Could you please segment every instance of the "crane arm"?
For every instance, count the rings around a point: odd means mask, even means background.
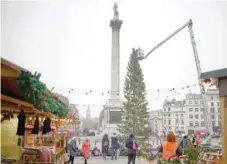
[[[192,21],[190,18],[190,20],[178,29],[175,31],[165,39],[156,45],[152,50],[148,52],[146,56],[143,58],[145,59],[155,50],[158,48],[170,39],[182,30],[186,27],[190,25],[192,25]]]
[[[155,46],[151,51],[150,50],[144,58],[143,54],[144,55],[142,51],[139,48],[138,53],[138,59],[140,60],[145,59],[155,50],[161,46],[177,34],[181,31],[186,27],[190,28],[189,29],[189,32],[194,55],[196,68],[197,69],[198,81],[200,85],[200,90],[204,104],[204,109],[205,119],[206,125],[210,133],[212,133],[213,132],[211,123],[210,116],[208,110],[209,109],[208,102],[207,98],[205,94],[205,89],[203,85],[201,84],[200,75],[202,71],[201,70],[200,63],[197,51],[196,45],[192,28],[192,20],[190,19],[189,21],[185,23],[185,24],[175,31],[170,35],[162,41]]]

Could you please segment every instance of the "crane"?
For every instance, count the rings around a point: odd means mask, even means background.
[[[199,85],[200,86],[200,90],[202,97],[204,108],[205,124],[210,134],[214,133],[211,125],[210,117],[208,113],[208,102],[207,98],[205,94],[205,89],[203,85],[202,84],[200,77],[201,71],[202,73],[200,63],[197,50],[196,44],[192,27],[193,23],[191,19],[188,21],[183,25],[166,38],[155,46],[154,46],[152,50],[150,51],[144,56],[144,52],[140,49],[139,48],[137,52],[138,54],[138,59],[141,60],[147,59],[147,58],[150,54],[161,46],[173,37],[180,32],[185,28],[188,27],[191,41],[192,46],[194,55],[197,72]]]

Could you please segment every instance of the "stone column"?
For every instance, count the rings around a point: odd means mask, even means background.
[[[111,64],[111,94],[110,98],[119,98],[120,93],[120,30],[122,22],[122,20],[119,20],[118,16],[114,15],[114,17],[110,22],[110,27],[112,27],[112,47]]]

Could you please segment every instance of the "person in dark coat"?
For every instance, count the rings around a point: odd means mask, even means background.
[[[102,153],[105,160],[106,158],[107,154],[108,156],[109,145],[109,141],[108,136],[106,133],[103,137],[102,142]]]
[[[75,137],[73,137],[73,138],[70,142],[68,146],[69,153],[70,157],[69,160],[69,164],[71,161],[71,164],[74,164],[74,157],[77,156],[78,150],[77,141],[76,143],[77,138]]]
[[[136,153],[138,149],[139,146],[138,145],[136,141],[135,142],[135,138],[133,134],[131,134],[127,140],[126,143],[126,147],[128,150],[128,164],[135,164],[136,157]]]
[[[25,128],[26,116],[23,109],[22,111],[21,109],[21,111],[17,117],[18,117],[18,122],[17,133],[16,134],[20,136],[23,136],[25,133]]]
[[[117,133],[113,133],[113,136],[111,138],[111,143],[112,157],[111,159],[113,160],[115,156],[115,160],[117,160],[117,152],[120,146],[118,142],[118,140],[116,134]]]
[[[36,118],[32,132],[32,134],[38,134],[39,132],[39,119],[37,115]]]

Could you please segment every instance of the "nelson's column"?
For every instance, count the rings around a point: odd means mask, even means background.
[[[119,15],[118,8],[117,4],[115,3],[113,8],[114,14],[113,19],[110,20],[110,26],[112,29],[112,44],[111,65],[111,86],[110,97],[107,101],[102,112],[103,116],[102,122],[102,133],[108,133],[109,136],[111,136],[113,132],[119,133],[117,131],[117,126],[121,121],[121,109],[123,106],[123,102],[120,98],[120,29],[122,24],[122,20],[119,19]]]

